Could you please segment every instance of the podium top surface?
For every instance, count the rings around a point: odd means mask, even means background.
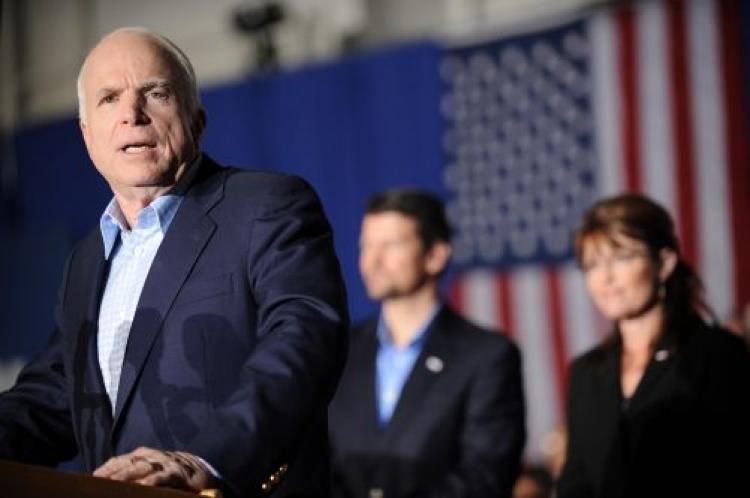
[[[197,495],[189,492],[165,488],[144,486],[131,483],[126,483],[95,477],[89,475],[66,472],[42,467],[0,460],[0,495],[9,498],[45,498],[57,496],[69,496],[79,498],[103,498],[107,497],[130,498],[196,498]]]

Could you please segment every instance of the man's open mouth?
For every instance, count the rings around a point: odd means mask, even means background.
[[[155,148],[155,144],[151,143],[134,143],[123,146],[121,150],[128,154],[135,154],[139,153]]]

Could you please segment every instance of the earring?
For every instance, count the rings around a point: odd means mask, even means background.
[[[658,297],[660,301],[664,301],[666,297],[666,288],[664,283],[662,281],[659,286],[658,293]]]

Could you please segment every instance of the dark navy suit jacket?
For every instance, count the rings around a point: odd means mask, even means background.
[[[380,428],[376,407],[376,356],[377,352],[376,319],[354,329],[351,337],[349,358],[338,390],[330,406],[330,427],[332,442],[335,497],[425,498],[496,498],[509,497],[516,476],[525,439],[524,406],[519,350],[511,341],[499,334],[480,329],[444,306],[430,325],[423,348],[404,387],[389,424]]]
[[[56,312],[57,328],[47,349],[23,370],[15,387],[0,396],[0,458],[52,465],[79,453],[90,472],[111,457],[143,446],[192,452],[212,464],[225,480],[226,492],[243,496],[261,495],[261,483],[285,464],[288,468],[272,496],[328,496],[327,427],[326,410],[345,360],[348,322],[344,289],[330,228],[318,199],[306,183],[297,177],[224,168],[205,157],[156,255],[141,294],[128,341],[114,415],[103,386],[96,351],[98,308],[107,268],[99,229],[94,231],[74,249],[66,265]]]

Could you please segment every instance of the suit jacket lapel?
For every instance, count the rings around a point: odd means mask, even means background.
[[[143,288],[132,324],[122,368],[114,418],[114,429],[116,430],[125,405],[131,393],[164,320],[178,292],[188,277],[197,259],[216,228],[215,223],[205,214],[223,196],[224,175],[217,173],[217,167],[209,158],[204,158],[192,188],[188,191],[155,257]]]
[[[111,454],[107,436],[112,422],[110,402],[103,384],[97,353],[97,330],[99,303],[107,268],[100,231],[96,230],[80,247],[67,284],[66,308],[72,310],[79,309],[86,310],[83,316],[75,317],[72,323],[80,325],[80,329],[71,334],[67,334],[67,357],[72,359],[72,413],[78,417],[77,424],[82,446],[80,450],[87,469],[92,470],[108,458]]]
[[[663,395],[670,393],[675,386],[668,379],[670,377],[665,375],[675,363],[676,348],[673,338],[668,335],[664,335],[658,342],[656,346],[655,351],[646,368],[633,396],[628,410],[630,415],[635,415],[640,411],[647,408],[653,403],[659,401]]]
[[[445,365],[451,361],[451,343],[448,331],[446,330],[449,310],[444,306],[429,327],[424,345],[405,384],[386,430],[385,445],[394,439],[398,440],[399,434],[409,430],[410,423],[414,420],[413,413],[423,410],[424,401],[430,394],[433,387],[445,368]]]
[[[380,438],[378,437],[381,431],[377,409],[376,360],[378,345],[376,334],[377,320],[366,324],[363,333],[362,344],[358,351],[357,358],[351,358],[350,361],[354,362],[353,379],[350,385],[357,389],[363,389],[367,394],[362,401],[353,405],[356,411],[351,415],[357,420],[362,421],[362,428],[368,440],[375,444]]]
[[[615,341],[606,351],[601,366],[601,375],[596,376],[596,381],[598,384],[598,391],[601,398],[601,406],[606,410],[605,417],[612,420],[618,419],[621,412],[623,400],[622,395],[620,375],[620,346],[619,341]]]
[[[619,342],[616,340],[602,351],[602,356],[596,366],[591,380],[593,384],[592,399],[586,401],[596,408],[592,414],[592,418],[586,421],[591,433],[586,437],[597,450],[591,454],[598,455],[594,464],[600,468],[596,475],[602,475],[608,462],[612,460],[621,458],[621,446],[620,431],[622,416],[622,400],[620,382]]]

